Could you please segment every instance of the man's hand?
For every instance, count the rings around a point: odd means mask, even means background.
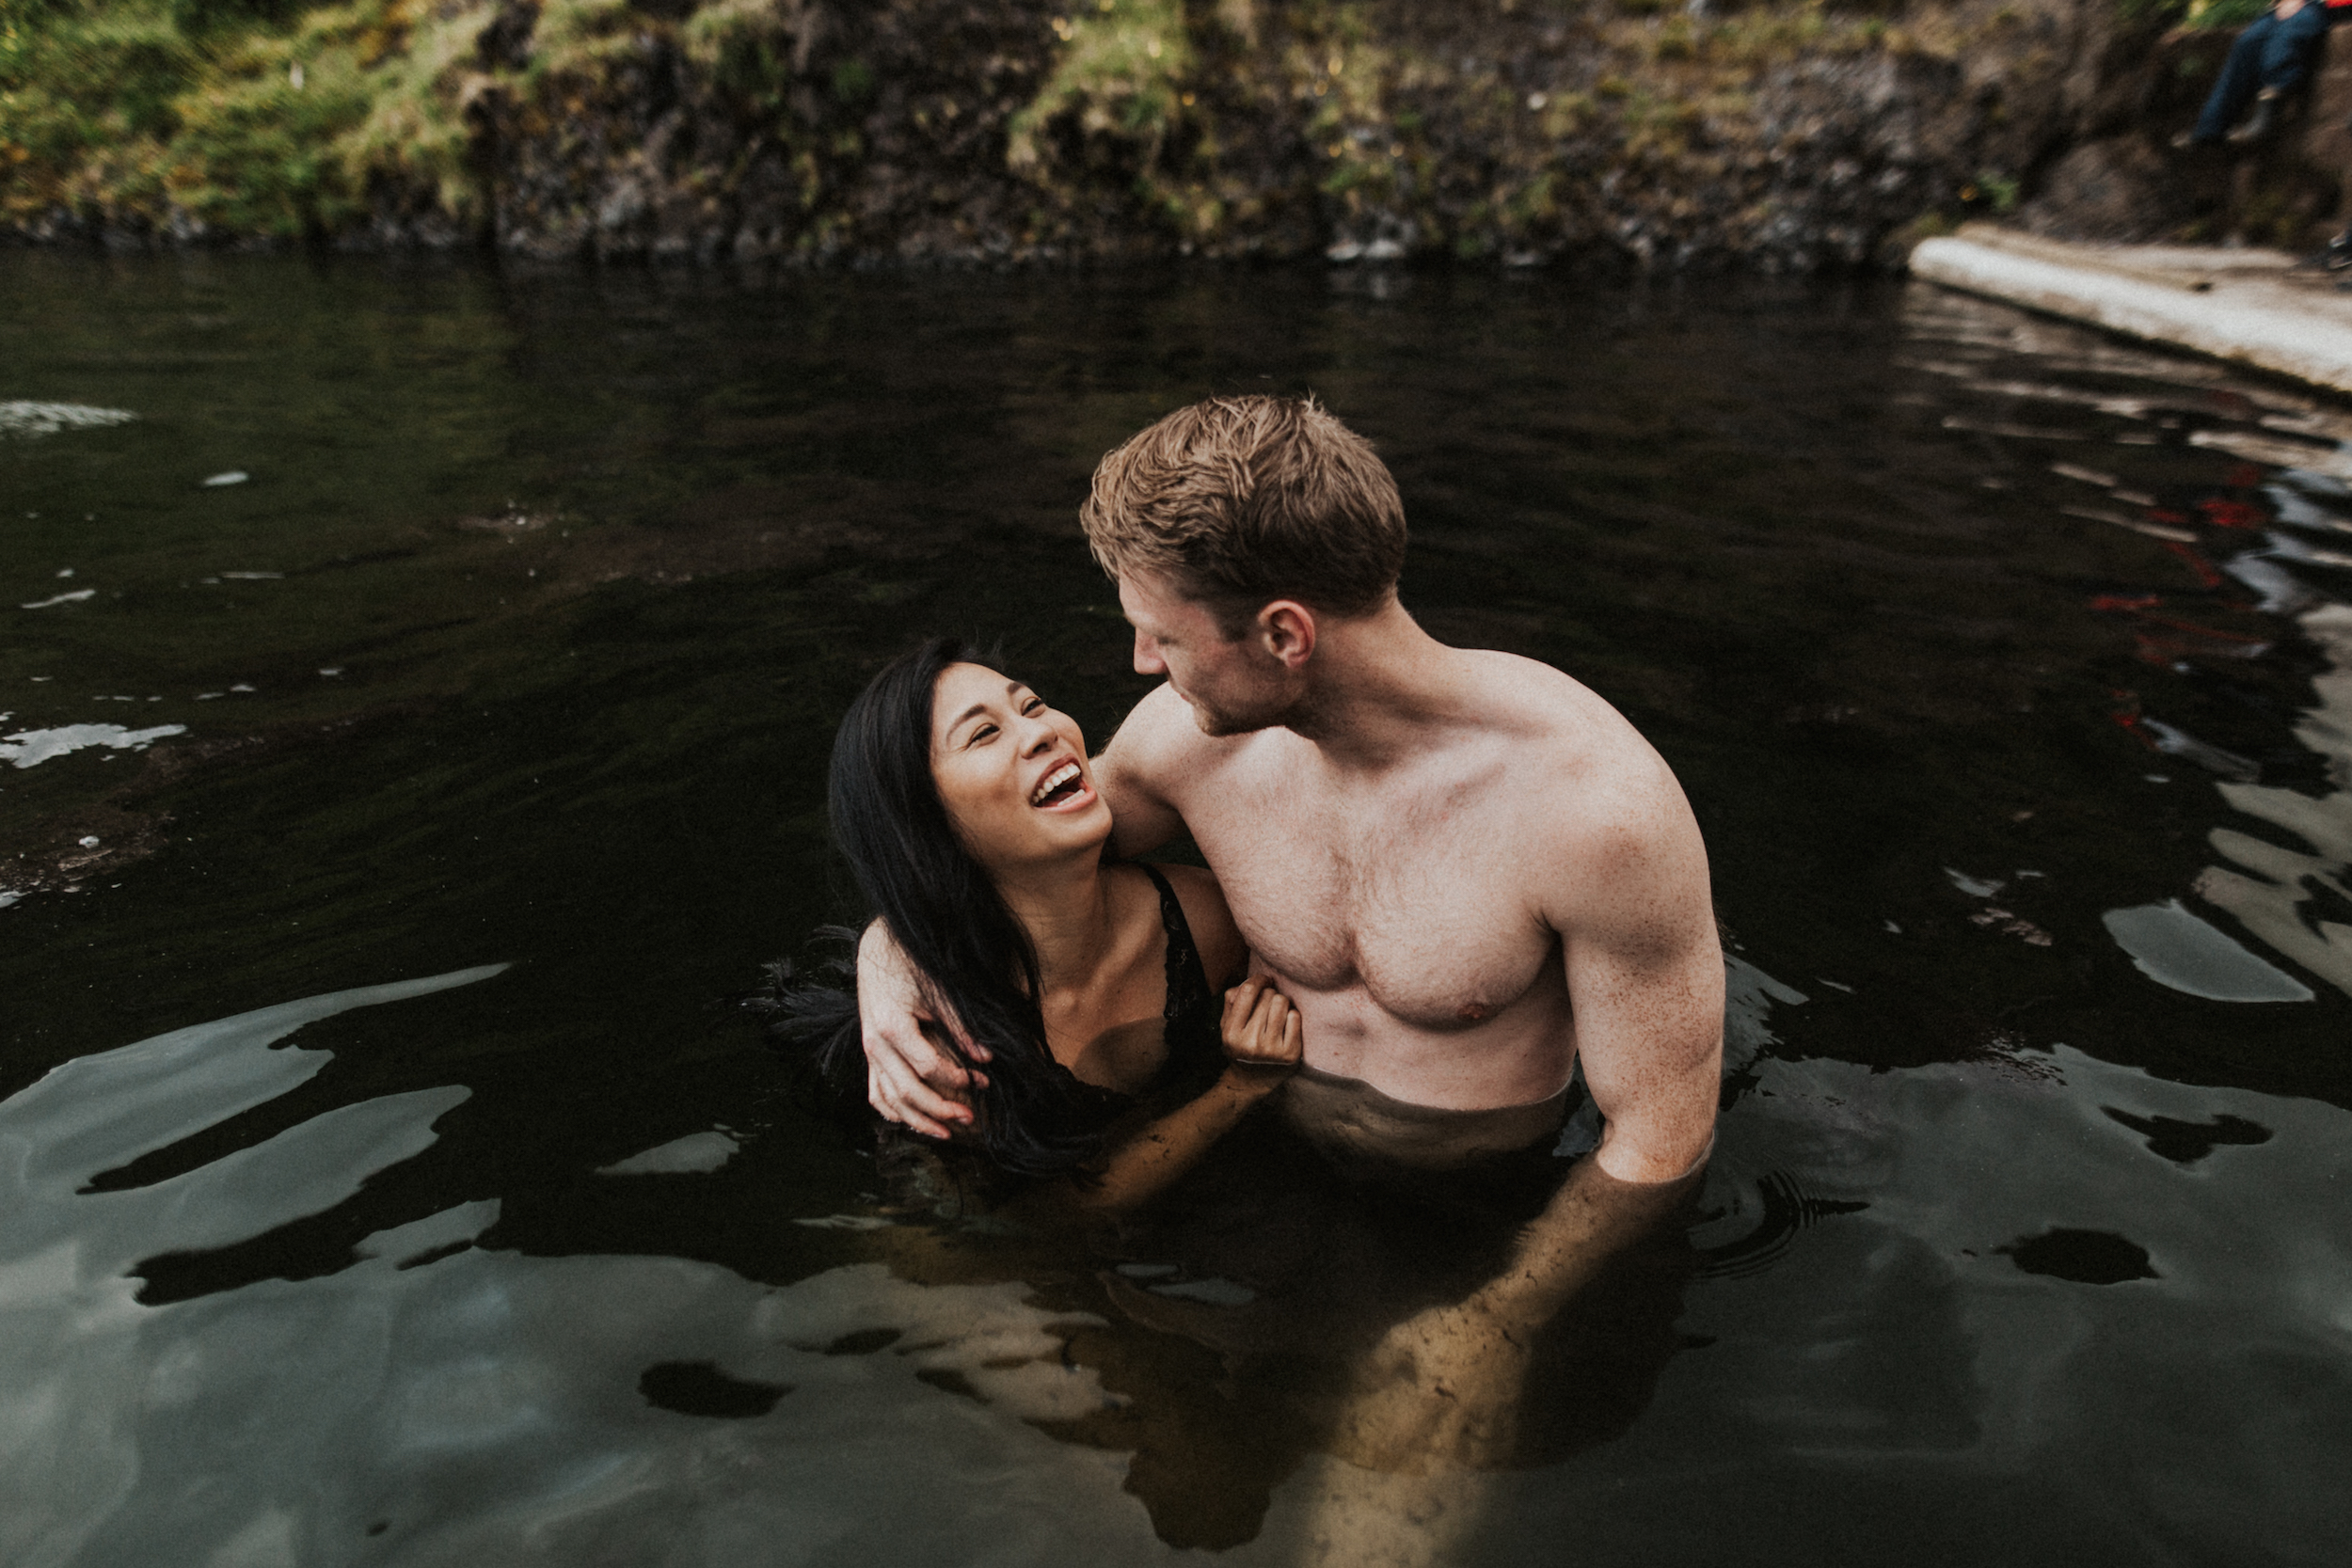
[[[1508,1463],[1518,1429],[1518,1413],[1530,1361],[1530,1332],[1475,1295],[1464,1303],[1428,1309],[1398,1324],[1382,1338],[1362,1368],[1332,1438],[1338,1455],[1369,1469],[1421,1475],[1490,1467]]]
[[[882,923],[878,919],[868,926],[859,944],[857,970],[862,1041],[867,1064],[869,1103],[883,1117],[930,1137],[946,1139],[954,1127],[970,1127],[975,1117],[967,1100],[971,1090],[988,1084],[985,1074],[962,1065],[926,1034],[927,1025],[952,1037],[968,1061],[982,1062],[991,1058],[987,1049],[968,1036],[951,1011],[930,1005],[917,975]]]

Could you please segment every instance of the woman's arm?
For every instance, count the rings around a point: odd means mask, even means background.
[[[1104,1159],[1091,1182],[1056,1181],[1037,1195],[1039,1202],[1095,1213],[1134,1208],[1159,1195],[1193,1165],[1211,1146],[1296,1069],[1301,1056],[1300,1017],[1265,979],[1251,979],[1228,992],[1220,1025],[1229,1064],[1215,1084],[1197,1098],[1151,1121],[1118,1143]]]
[[[1152,863],[1167,879],[1176,895],[1212,989],[1237,982],[1248,969],[1250,954],[1235,925],[1220,886],[1212,872],[1190,864]]]

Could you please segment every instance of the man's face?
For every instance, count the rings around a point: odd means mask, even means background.
[[[1297,701],[1295,677],[1250,635],[1232,640],[1225,638],[1214,614],[1201,603],[1183,597],[1167,578],[1152,574],[1125,573],[1118,578],[1121,609],[1136,630],[1134,668],[1143,674],[1165,674],[1177,695],[1188,704],[1202,733],[1213,736],[1237,735],[1281,724]]]

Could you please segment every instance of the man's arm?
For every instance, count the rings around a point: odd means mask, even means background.
[[[934,1139],[948,1137],[950,1127],[972,1124],[968,1093],[986,1074],[962,1064],[926,1033],[926,1026],[946,1033],[970,1063],[985,1063],[991,1056],[985,1046],[970,1037],[951,1010],[934,1005],[888,930],[877,920],[869,924],[859,945],[857,968],[862,1042],[867,1062],[869,1103],[883,1117]],[[1170,721],[1190,726],[1189,711],[1165,685],[1137,705],[1089,768],[1097,790],[1113,812],[1113,851],[1129,859],[1155,849],[1182,831],[1182,818],[1151,784],[1171,735]]]
[[[1678,789],[1667,775],[1662,789],[1597,830],[1588,832],[1548,882],[1564,895],[1546,915],[1562,936],[1571,1009],[1586,1085],[1606,1124],[1596,1163],[1620,1182],[1655,1183],[1674,1180],[1699,1164],[1711,1143],[1721,1083],[1724,971],[1714,918],[1703,841]]]
[[[1120,859],[1138,859],[1164,847],[1184,830],[1182,816],[1161,786],[1182,764],[1175,753],[1186,736],[1197,733],[1187,707],[1165,683],[1138,703],[1090,766],[1095,787],[1110,809],[1114,822],[1109,850]]]
[[[951,1034],[967,1060],[977,1063],[991,1059],[987,1048],[968,1036],[951,1009],[932,1005],[918,974],[879,916],[864,932],[857,954],[857,992],[861,1039],[867,1065],[869,1103],[883,1117],[926,1136],[946,1139],[951,1126],[970,1126],[975,1116],[966,1099],[971,1088],[986,1084],[985,1074],[977,1067],[967,1068],[926,1033],[927,1026]]]
[[[1711,1145],[1720,1085],[1724,980],[1701,840],[1678,789],[1667,776],[1662,792],[1647,791],[1581,835],[1545,874],[1565,895],[1545,917],[1563,935],[1571,1004],[1586,1084],[1606,1122],[1600,1148],[1578,1164],[1521,1238],[1506,1269],[1462,1303],[1425,1311],[1393,1328],[1374,1354],[1339,1433],[1343,1452],[1378,1469],[1441,1469],[1505,1461],[1516,1439],[1517,1408],[1534,1335],[1611,1260],[1673,1216],[1692,1193]]]

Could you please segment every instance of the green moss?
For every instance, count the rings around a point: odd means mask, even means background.
[[[779,112],[791,79],[790,57],[792,41],[769,0],[723,0],[691,15],[679,34],[689,57],[708,70],[715,85],[767,113]],[[835,91],[840,91],[842,74],[853,62],[848,62],[835,72]]]
[[[831,83],[835,98],[843,103],[852,105],[861,103],[872,96],[877,84],[873,71],[862,60],[853,58],[837,63],[831,75]]]
[[[1184,84],[1194,69],[1196,55],[1180,0],[1095,0],[1053,22],[1059,42],[1053,71],[1037,97],[1012,117],[1008,125],[1008,159],[1013,169],[1041,172],[1053,157],[1043,139],[1048,124],[1065,115],[1073,117],[1082,135],[1111,135],[1139,143],[1146,166],[1154,161],[1187,101]]]
[[[628,0],[545,0],[533,33],[531,57],[524,71],[525,81],[533,84],[548,76],[581,73],[628,51],[644,18],[632,11]],[[724,26],[727,19],[745,18],[768,8],[762,0],[726,0],[703,14],[714,18],[713,26]]]
[[[480,63],[478,40],[496,13],[495,0],[477,0],[462,8],[441,6],[408,30],[405,48],[389,52],[365,73],[368,114],[337,140],[335,152],[347,177],[359,187],[377,177],[389,177],[411,188],[428,188],[442,213],[466,221],[477,216],[481,197],[471,166],[464,106],[469,95],[493,80]],[[355,22],[365,8],[354,7]]]
[[[1995,214],[2005,215],[2015,209],[2021,195],[2021,182],[2015,176],[1998,170],[1987,169],[1979,172],[1975,182],[1963,187],[1960,195],[1963,202],[1983,202]]]
[[[103,181],[156,189],[159,149],[180,127],[176,102],[201,71],[201,57],[176,27],[161,4],[91,11],[70,4],[30,5],[12,0],[0,15],[0,214],[18,220],[77,202],[85,191]]]
[[[1721,22],[1694,39],[1696,55],[1719,66],[1737,69],[1758,67],[1806,55],[1851,55],[1909,45],[1907,37],[1890,29],[1883,19],[1831,10],[1823,0],[1803,0],[1799,5],[1760,6]]]
[[[2123,10],[2126,17],[2153,16],[2194,29],[2231,29],[2244,26],[2268,10],[2270,0],[2123,0]]]
[[[379,179],[424,191],[446,214],[462,220],[478,207],[461,105],[467,91],[482,79],[475,41],[495,12],[490,1],[428,10],[409,0],[359,0],[279,20],[272,4],[193,8],[183,0],[55,0],[43,7],[9,0],[0,26],[0,163],[11,168],[0,214],[22,220],[57,207],[110,221],[168,222],[178,212],[231,232],[288,237],[331,230],[361,215]]]
[[[252,40],[214,72],[205,88],[182,99],[182,127],[170,149],[169,188],[176,203],[211,223],[237,231],[288,237],[324,230],[357,215],[361,197],[337,151],[337,144],[365,119],[371,106],[363,71],[351,49],[310,49],[306,61],[294,40]],[[297,63],[303,70],[299,87],[292,75]]]

